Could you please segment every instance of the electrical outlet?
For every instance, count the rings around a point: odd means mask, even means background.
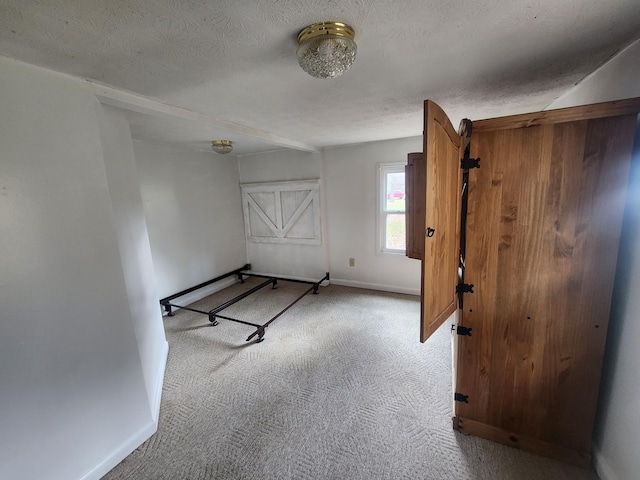
[[[355,267],[355,258],[351,257],[349,259],[349,266],[351,267]]]

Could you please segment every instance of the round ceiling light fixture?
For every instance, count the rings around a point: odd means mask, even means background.
[[[229,140],[213,140],[211,147],[214,152],[220,154],[226,154],[230,153],[233,149],[233,142]]]
[[[339,76],[349,69],[354,62],[357,50],[357,46],[354,40],[355,34],[353,28],[342,22],[319,22],[306,27],[298,34],[297,58],[302,69],[310,75],[317,78],[333,78]]]

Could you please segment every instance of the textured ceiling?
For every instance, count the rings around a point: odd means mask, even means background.
[[[429,98],[439,103],[456,123],[463,116],[477,119],[542,109],[640,35],[640,0],[543,0],[515,2],[511,0],[119,0],[1,0],[0,5],[0,54],[88,79],[158,101],[167,108],[134,108],[131,117],[133,137],[204,150],[211,138],[230,138],[236,142],[235,153],[243,154],[289,147],[305,149],[419,135],[422,131],[422,101]],[[297,33],[306,25],[323,20],[340,20],[355,27],[358,52],[354,67],[339,78],[322,80],[310,77],[298,67],[295,53]]]

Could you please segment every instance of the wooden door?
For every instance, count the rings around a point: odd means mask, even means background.
[[[406,256],[413,259],[424,260],[425,211],[426,166],[424,154],[420,152],[418,153],[409,153],[405,170],[406,238]]]
[[[457,301],[456,297],[457,271],[459,260],[460,189],[461,178],[460,160],[462,156],[463,143],[462,138],[455,130],[443,110],[433,102],[426,100],[424,107],[424,149],[426,161],[425,234],[424,241],[424,260],[422,264],[422,313],[420,339],[423,343],[456,309]]]
[[[604,350],[633,139],[640,102],[635,99],[621,109],[621,102],[474,122],[470,156],[481,158],[481,168],[470,171],[466,240],[466,282],[474,285],[474,293],[466,295],[459,322],[472,329],[472,336],[458,337],[457,392],[466,396],[466,402],[456,402],[454,426],[462,431],[578,464],[589,465],[591,441]]]

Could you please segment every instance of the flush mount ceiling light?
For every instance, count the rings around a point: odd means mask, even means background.
[[[231,152],[233,148],[233,143],[229,140],[213,140],[211,147],[213,151],[219,154],[227,154]]]
[[[340,75],[350,68],[356,57],[357,47],[354,41],[355,33],[351,26],[339,22],[319,22],[306,27],[298,34],[298,44],[297,55],[299,64],[304,71],[317,78],[333,78]]]

